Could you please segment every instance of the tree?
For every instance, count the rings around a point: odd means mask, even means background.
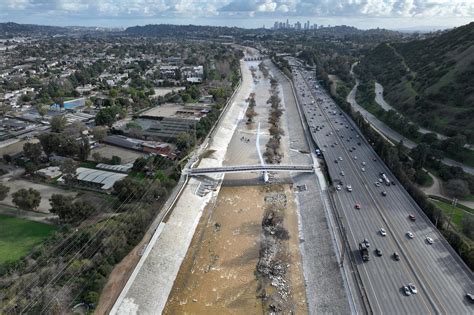
[[[114,190],[118,196],[121,201],[132,200],[136,200],[140,199],[143,194],[146,190],[147,183],[143,181],[140,181],[134,178],[129,177],[125,177],[123,180],[117,181],[114,185]]]
[[[423,168],[426,162],[428,155],[430,151],[429,145],[425,143],[420,143],[419,145],[412,149],[411,153],[414,161],[414,168],[418,170]]]
[[[67,196],[59,194],[53,194],[50,200],[51,207],[50,212],[56,214],[59,218],[62,223],[77,223],[85,219],[97,210],[89,203],[83,201],[79,201],[73,202],[74,198],[70,196]]]
[[[107,128],[106,128],[102,126],[97,126],[93,128],[92,128],[91,132],[94,138],[97,142],[100,142],[104,140],[107,135]]]
[[[459,179],[451,179],[444,185],[445,189],[449,196],[459,198],[465,197],[466,196],[470,193],[468,185],[466,181]]]
[[[35,164],[37,164],[42,153],[42,147],[40,143],[31,143],[29,142],[24,144],[23,148],[23,152],[26,158],[30,160]]]
[[[71,159],[68,159],[64,160],[60,167],[61,172],[63,173],[66,179],[66,181],[69,179],[71,179],[75,173],[76,169],[76,166],[73,160]]]
[[[52,132],[59,133],[61,133],[65,128],[67,124],[67,120],[65,116],[63,115],[57,115],[52,118],[50,122]]]
[[[40,104],[36,106],[36,109],[39,115],[43,118],[44,118],[44,117],[48,112],[48,107],[42,104]]]
[[[89,155],[91,150],[89,142],[88,137],[83,135],[79,144],[79,149],[78,156],[81,161],[86,161]]]
[[[15,205],[19,208],[25,210],[35,210],[39,205],[41,200],[41,196],[39,192],[34,189],[30,188],[28,189],[21,189],[16,192],[12,194],[13,199],[12,200]]]
[[[102,160],[102,157],[100,153],[98,152],[93,152],[92,155],[92,159],[93,157],[94,161],[99,162]]]
[[[119,156],[113,155],[111,159],[110,160],[110,164],[117,165],[121,164],[121,158]]]
[[[462,224],[462,229],[465,235],[472,239],[474,238],[474,215],[466,213],[463,217]]]
[[[177,137],[176,144],[178,149],[184,151],[188,149],[194,145],[194,138],[190,135],[192,134],[185,132],[181,132]]]
[[[0,183],[0,201],[5,199],[7,197],[10,190],[10,187],[8,187]]]
[[[139,172],[143,171],[147,164],[147,159],[143,157],[138,157],[134,162],[132,169],[137,172]]]

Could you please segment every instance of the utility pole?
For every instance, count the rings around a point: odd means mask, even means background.
[[[451,205],[452,205],[452,210],[448,221],[448,225],[447,229],[449,230],[451,224],[452,218],[453,217],[456,205],[457,205],[458,199],[453,197]]]

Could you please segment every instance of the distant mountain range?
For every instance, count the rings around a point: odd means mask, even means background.
[[[6,37],[11,36],[26,36],[49,35],[63,35],[73,33],[105,32],[121,32],[125,29],[121,28],[113,28],[95,27],[73,26],[62,27],[54,26],[49,26],[30,24],[20,24],[12,22],[5,23],[0,23],[0,36]]]
[[[382,43],[366,54],[356,69],[360,77],[365,80],[375,79],[384,86],[384,93],[390,104],[419,124],[426,127],[450,136],[460,133],[466,135],[471,144],[474,139],[474,22],[425,39],[400,43]]]

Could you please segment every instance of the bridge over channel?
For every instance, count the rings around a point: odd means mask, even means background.
[[[267,164],[263,165],[255,165],[233,166],[229,166],[210,168],[193,168],[188,170],[188,174],[191,176],[195,176],[208,174],[225,173],[232,173],[255,172],[269,172],[267,171],[276,172],[289,172],[287,171],[296,172],[314,172],[314,169],[312,165],[270,165]]]

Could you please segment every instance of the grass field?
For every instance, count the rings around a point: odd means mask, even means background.
[[[42,242],[48,235],[56,230],[56,227],[45,224],[22,219],[20,219],[8,216],[0,215],[0,264],[11,261],[17,260],[27,255],[34,246]]]
[[[465,215],[470,215],[465,213],[467,212],[457,207],[453,207],[451,204],[447,203],[437,200],[432,200],[433,203],[440,209],[444,212],[447,217],[450,217],[452,213],[452,221],[454,225],[458,231],[462,231],[461,221]]]

